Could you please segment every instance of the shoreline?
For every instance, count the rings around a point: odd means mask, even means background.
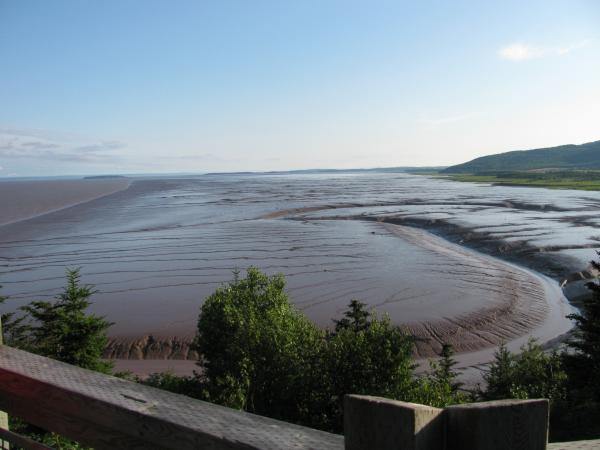
[[[131,185],[133,180],[129,178],[80,178],[82,179],[54,180],[35,180],[3,181],[0,185],[0,210],[4,211],[4,215],[0,220],[0,227],[11,225],[84,204],[128,189]],[[23,189],[24,184],[28,184],[27,188]]]
[[[443,174],[427,175],[440,179],[446,179],[452,181],[464,183],[489,184],[493,186],[516,187],[525,187],[551,189],[573,190],[584,191],[600,191],[600,179],[592,180],[578,180],[566,177],[549,180],[541,179],[534,179],[518,178],[519,172],[509,171],[518,176],[510,177],[491,175],[459,174]]]
[[[590,279],[594,276],[590,268],[583,268],[577,263],[564,257],[549,256],[541,253],[539,248],[530,245],[523,241],[515,241],[511,242],[496,238],[488,232],[477,231],[443,220],[431,220],[412,217],[408,218],[392,217],[382,219],[377,217],[361,217],[361,219],[405,226],[426,231],[442,239],[447,242],[499,260],[505,263],[542,275],[555,281],[562,287],[571,282]],[[583,246],[545,247],[546,252],[552,250],[588,248],[592,250],[598,249],[598,245],[591,244]],[[574,299],[575,295],[564,292],[565,296],[571,303]]]
[[[452,344],[457,356],[481,352],[491,348],[495,350],[500,343],[505,342],[509,345],[518,340],[517,348],[531,336],[539,338],[541,344],[567,332],[572,328],[569,320],[564,317],[572,311],[572,307],[557,282],[552,279],[525,267],[502,260],[473,249],[455,244],[443,238],[422,229],[383,223],[385,228],[391,229],[393,233],[427,248],[433,247],[440,254],[446,253],[450,255],[455,252],[465,256],[467,260],[480,260],[489,264],[503,266],[529,278],[530,292],[520,290],[511,277],[504,280],[505,299],[503,304],[482,307],[474,312],[452,317],[437,323],[415,324],[411,330],[414,335],[436,340],[439,344],[431,349],[438,355],[442,342]],[[426,359],[432,352],[426,351],[421,353]]]

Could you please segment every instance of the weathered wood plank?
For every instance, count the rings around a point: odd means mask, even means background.
[[[344,446],[343,437],[227,408],[82,369],[5,346],[0,346],[0,408],[33,424],[62,434],[98,449],[148,449],[153,448],[226,450],[233,449],[306,449],[341,450]]]
[[[549,407],[549,399],[532,399],[524,400],[509,399],[462,404],[448,406],[443,410],[446,417],[446,449],[451,450],[477,450],[481,449],[492,450],[545,450],[548,441]]]
[[[547,448],[549,450],[600,450],[600,440],[587,440],[585,441],[577,441],[571,442],[553,443],[549,444]]]
[[[6,429],[0,428],[0,439],[3,439],[4,441],[17,446],[26,450],[52,450],[52,448],[45,445],[41,444],[26,437],[12,432]],[[0,446],[0,448],[5,448],[3,447]]]
[[[363,450],[367,449],[386,450],[444,450],[445,432],[444,410],[423,405],[364,395],[346,395],[344,399],[345,450]]]

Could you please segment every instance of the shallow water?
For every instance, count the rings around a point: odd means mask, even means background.
[[[13,306],[32,300],[56,296],[64,282],[64,267],[82,267],[83,280],[98,287],[93,310],[115,322],[112,335],[131,336],[148,333],[161,335],[192,334],[202,300],[232,276],[232,271],[255,265],[269,273],[282,272],[287,276],[290,295],[295,304],[320,325],[330,325],[332,317],[338,317],[350,299],[357,298],[389,314],[395,323],[437,323],[506,304],[509,293],[531,300],[532,315],[544,315],[538,298],[548,280],[496,260],[433,245],[427,233],[417,236],[395,231],[382,222],[422,227],[453,240],[514,260],[558,278],[586,266],[599,239],[600,193],[478,185],[404,174],[371,173],[262,176],[203,176],[181,179],[138,179],[125,191],[29,220],[0,227],[1,283]],[[273,213],[301,208],[313,208],[305,212]]]

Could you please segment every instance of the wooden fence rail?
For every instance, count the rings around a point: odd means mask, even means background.
[[[256,449],[299,450],[487,450],[600,449],[600,441],[547,445],[548,400],[518,401],[514,400],[461,405],[440,409],[375,397],[351,395],[346,397],[344,411],[345,437],[238,411],[72,366],[0,344],[0,409],[42,428],[55,432],[97,449],[177,449],[246,450]],[[14,434],[0,426],[0,439],[28,449],[47,448]]]
[[[95,448],[128,449],[209,449],[213,450],[254,449],[308,449],[339,450],[344,448],[343,437],[227,408],[72,366],[6,346],[0,346],[0,409],[42,428],[56,432]]]

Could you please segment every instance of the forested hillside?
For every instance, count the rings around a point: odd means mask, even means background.
[[[446,168],[440,173],[480,173],[485,172],[544,169],[600,169],[600,141],[596,141],[579,145],[566,145],[555,147],[528,150],[514,151],[476,158],[468,162]]]

